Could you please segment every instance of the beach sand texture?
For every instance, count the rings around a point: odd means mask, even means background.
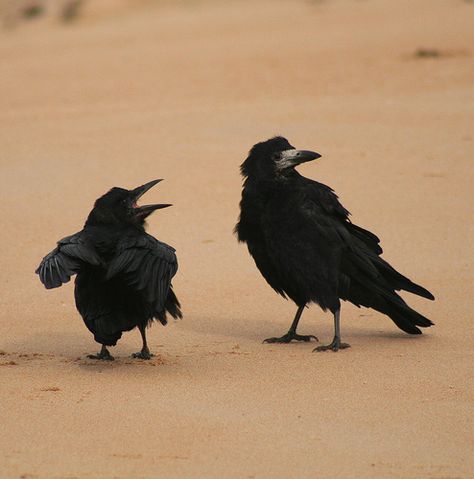
[[[135,8],[98,1],[85,3],[80,17],[67,25],[51,18],[25,22],[0,33],[0,214],[2,218],[0,264],[0,477],[7,479],[304,478],[343,478],[466,479],[474,477],[473,219],[473,3],[460,0],[229,1],[136,2]],[[408,337],[383,315],[343,303],[342,335],[353,348],[335,353],[311,353],[316,344],[262,345],[262,339],[287,332],[296,307],[275,294],[262,278],[247,251],[233,236],[241,190],[239,166],[253,144],[277,134],[285,135],[295,147],[319,151],[323,158],[298,169],[301,173],[333,187],[355,222],[381,236],[385,260],[436,295],[435,303],[406,294],[409,303],[437,324],[420,337]],[[148,362],[129,358],[141,345],[138,331],[126,333],[113,351],[115,363],[97,363],[84,357],[99,349],[75,309],[72,283],[47,292],[33,272],[41,259],[63,237],[80,230],[94,200],[112,186],[134,187],[156,178],[166,179],[142,200],[174,204],[149,218],[149,232],[177,248],[180,269],[173,283],[186,317],[166,327],[156,324],[148,331],[150,346],[157,356]],[[322,345],[332,340],[332,317],[313,305],[303,315],[299,332],[318,336]]]

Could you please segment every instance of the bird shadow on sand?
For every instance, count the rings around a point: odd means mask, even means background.
[[[0,364],[18,365],[35,361],[51,361],[63,363],[75,364],[82,368],[90,370],[100,370],[125,366],[143,365],[156,366],[176,363],[175,358],[165,353],[157,352],[149,361],[131,357],[131,347],[125,344],[111,350],[115,357],[115,361],[100,361],[88,358],[87,354],[95,354],[100,346],[88,340],[79,334],[60,332],[45,332],[23,337],[21,341],[9,342],[2,342],[0,346]]]
[[[225,338],[231,341],[244,341],[260,343],[266,338],[273,336],[280,336],[286,333],[291,323],[291,316],[286,323],[282,323],[280,319],[276,322],[269,319],[250,317],[246,321],[243,317],[221,320],[214,318],[195,317],[188,321],[183,321],[180,325],[180,329],[189,334],[196,333],[205,336],[214,335]],[[393,326],[393,330],[387,329],[374,328],[370,325],[362,326],[364,317],[360,317],[347,321],[342,330],[344,339],[357,338],[363,338],[369,341],[388,340],[395,342],[403,342],[417,340],[425,340],[430,338],[431,332],[426,331],[421,335],[409,335]],[[320,343],[331,339],[333,335],[333,322],[331,316],[311,317],[298,328],[298,334],[313,334],[318,337]],[[311,344],[317,344],[312,340]],[[301,342],[300,344],[310,344]]]
[[[266,338],[285,334],[290,324],[261,318],[249,317],[248,321],[241,317],[230,318],[204,317],[190,315],[189,320],[176,323],[173,333],[166,338],[160,337],[160,345],[154,345],[153,336],[151,346],[155,355],[149,361],[130,357],[134,347],[127,343],[121,344],[110,350],[116,360],[112,361],[99,361],[87,358],[87,354],[95,354],[100,347],[81,333],[57,332],[38,332],[15,341],[3,341],[0,345],[0,366],[14,366],[47,362],[53,364],[62,363],[79,366],[83,370],[98,372],[120,368],[134,368],[138,366],[151,369],[157,366],[177,368],[181,358],[189,356],[189,346],[180,344],[176,346],[173,336],[184,335],[186,344],[191,339],[199,344],[203,353],[206,348],[210,354],[222,348],[215,344],[240,343],[253,344],[268,349],[270,345],[263,345],[262,341]],[[343,330],[343,338],[350,343],[354,341],[361,347],[383,343],[387,347],[406,345],[408,341],[427,343],[436,339],[434,332],[428,331],[422,335],[408,335],[396,329],[379,329],[372,324],[364,325],[355,318],[348,321]],[[299,334],[315,334],[320,342],[302,343],[293,342],[292,344],[304,348],[326,343],[332,339],[333,331],[332,322],[328,316],[327,321],[320,317],[309,320],[298,329]]]
[[[45,332],[35,331],[34,335],[23,336],[14,341],[4,342],[0,343],[0,349],[11,354],[26,355],[49,356],[59,358],[75,358],[88,346],[79,334],[59,332]]]
[[[187,333],[197,333],[204,336],[215,335],[224,337],[235,340],[239,339],[243,340],[258,341],[265,331],[270,331],[280,326],[274,322],[260,318],[257,320],[254,316],[247,319],[243,317],[235,318],[225,318],[197,316],[191,317],[186,316],[178,328]]]

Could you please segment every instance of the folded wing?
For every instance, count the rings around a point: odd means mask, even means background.
[[[125,281],[135,290],[142,292],[148,302],[152,304],[157,312],[163,311],[171,285],[171,281],[177,271],[178,266],[174,249],[166,244],[159,241],[149,235],[145,235],[134,238],[124,238],[120,243],[116,255],[108,265],[107,280],[121,274]]]
[[[308,220],[307,237],[314,237],[314,244],[318,245],[316,256],[325,253],[320,241],[328,242],[336,254],[320,257],[316,264],[329,264],[328,271],[338,275],[335,282],[337,285],[339,298],[351,302],[356,305],[369,307],[388,315],[401,329],[411,334],[418,334],[422,332],[415,326],[428,327],[434,323],[408,306],[396,292],[402,290],[433,300],[434,296],[426,289],[412,281],[394,269],[390,264],[380,257],[382,250],[376,235],[350,222],[348,217],[340,214],[341,209],[337,205],[337,197],[328,195],[322,198],[321,192],[313,188],[306,197],[304,208]]]

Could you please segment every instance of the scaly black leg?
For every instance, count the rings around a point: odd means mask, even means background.
[[[106,345],[102,345],[101,351],[97,354],[95,355],[91,355],[93,354],[86,356],[90,359],[103,360],[113,361],[115,359],[114,358],[107,349]]]
[[[305,306],[304,305],[298,307],[295,317],[291,326],[289,330],[286,334],[281,337],[275,337],[269,338],[264,340],[263,343],[288,343],[292,341],[292,340],[308,342],[312,339],[318,340],[317,336],[311,335],[298,335],[296,332],[297,326]]]
[[[138,327],[140,331],[143,343],[142,349],[140,352],[134,353],[133,352],[132,357],[147,360],[152,359],[150,358],[154,355],[152,354],[151,354],[147,344],[146,335],[146,330],[145,332],[146,326],[144,325],[139,325]]]
[[[335,335],[332,342],[328,345],[324,345],[316,347],[313,351],[317,351],[318,352],[330,350],[336,352],[340,349],[345,349],[351,346],[347,343],[341,343],[340,324],[340,307],[334,314]]]

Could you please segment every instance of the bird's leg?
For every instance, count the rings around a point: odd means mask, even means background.
[[[101,351],[97,354],[95,355],[91,355],[93,354],[86,356],[90,359],[103,360],[108,360],[113,362],[114,358],[107,349],[106,345],[102,345]]]
[[[152,359],[150,358],[154,355],[152,354],[151,354],[147,344],[146,335],[146,330],[145,332],[146,325],[143,324],[138,326],[142,338],[143,344],[142,348],[140,352],[134,353],[133,352],[132,357],[147,360]]]
[[[328,345],[324,345],[316,347],[313,351],[317,351],[319,352],[324,351],[331,350],[335,352],[341,349],[349,348],[351,346],[347,343],[341,343],[340,324],[340,308],[338,308],[334,314],[334,318],[335,334],[332,342]]]
[[[311,335],[298,335],[296,332],[297,326],[305,306],[305,305],[298,307],[295,317],[291,326],[288,332],[284,336],[280,337],[275,337],[269,338],[264,340],[263,343],[288,343],[292,341],[292,340],[308,342],[312,339],[318,340],[317,336]]]

